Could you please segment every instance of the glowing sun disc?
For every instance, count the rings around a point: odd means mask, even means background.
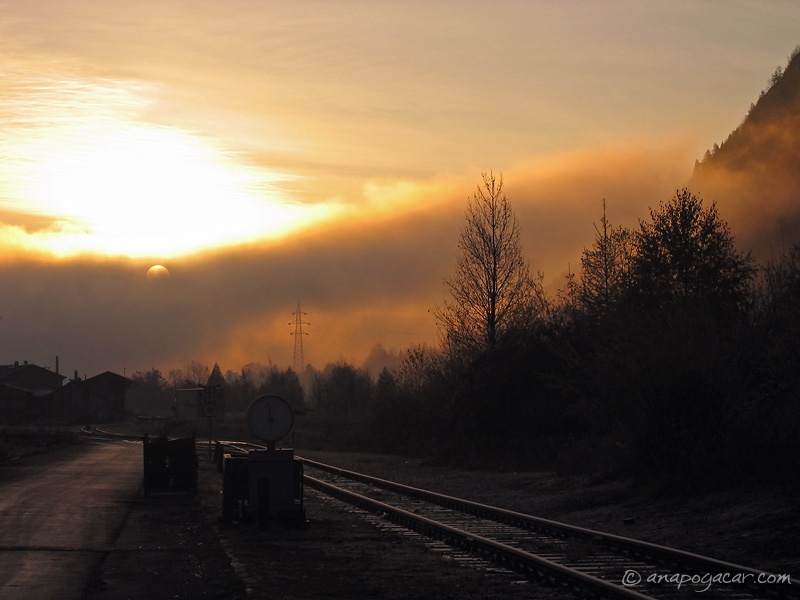
[[[170,273],[168,269],[164,265],[157,264],[150,267],[147,272],[147,277],[151,279],[160,279],[169,277]]]

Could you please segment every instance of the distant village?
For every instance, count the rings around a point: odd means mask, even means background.
[[[76,372],[72,380],[57,371],[26,362],[0,366],[0,424],[11,425],[36,424],[50,425],[119,422],[125,419],[125,397],[127,389],[135,383],[124,376],[108,371],[92,377],[81,379]]]

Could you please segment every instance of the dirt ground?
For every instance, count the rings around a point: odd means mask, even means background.
[[[157,495],[135,502],[118,542],[99,567],[85,597],[89,600],[116,600],[124,598],[322,599],[483,599],[578,598],[569,590],[544,586],[494,569],[465,566],[447,549],[432,548],[417,536],[406,536],[378,526],[351,512],[342,511],[340,505],[306,488],[307,525],[296,529],[273,524],[263,532],[253,523],[226,525],[221,524],[221,481],[215,466],[201,456],[199,493],[195,496]],[[590,482],[542,473],[491,473],[447,470],[411,460],[383,456],[297,452],[308,457],[443,492],[559,520],[678,547],[737,563],[781,573],[800,574],[800,513],[796,496],[777,490],[742,489],[700,494],[687,490],[667,489],[631,492],[629,485],[621,482]]]

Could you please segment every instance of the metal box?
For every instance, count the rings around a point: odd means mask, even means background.
[[[294,453],[292,449],[283,449],[279,450],[255,450],[248,453],[249,504],[248,509],[252,512],[257,512],[261,515],[277,516],[302,510],[302,465],[294,461]]]

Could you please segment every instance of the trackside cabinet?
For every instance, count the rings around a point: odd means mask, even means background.
[[[271,518],[288,518],[292,520],[303,518],[303,499],[302,464],[294,460],[294,453],[292,449],[283,449],[279,450],[256,450],[248,452],[248,511],[258,513],[259,521]]]
[[[275,444],[291,431],[294,414],[290,405],[282,397],[272,394],[266,394],[253,401],[247,413],[247,423],[252,433],[267,444],[267,448],[248,451],[246,459],[227,455],[222,456],[223,488],[223,520],[230,521],[239,513],[243,518],[256,514],[260,528],[266,528],[270,519],[278,519],[296,524],[305,523],[303,491],[303,464],[294,459],[293,449],[277,449]],[[217,453],[219,461],[221,447]]]

